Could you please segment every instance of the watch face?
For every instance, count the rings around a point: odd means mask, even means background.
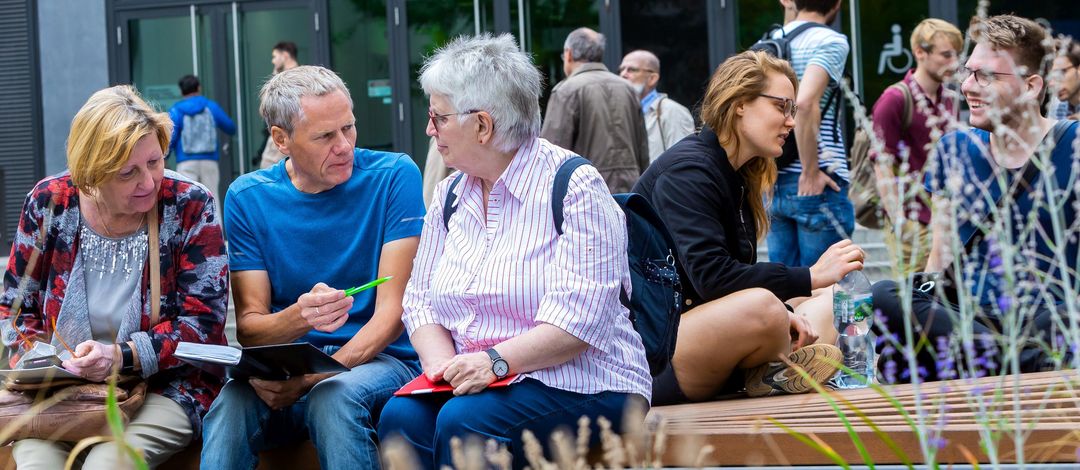
[[[505,360],[499,360],[493,363],[492,372],[498,377],[503,377],[507,375],[509,371],[508,365]]]

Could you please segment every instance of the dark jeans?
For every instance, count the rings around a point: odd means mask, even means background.
[[[966,371],[973,367],[988,374],[1008,373],[998,339],[1003,331],[1001,320],[988,306],[976,314],[972,330],[975,340],[969,345],[961,346],[962,353],[957,356],[945,350],[955,336],[957,309],[934,295],[914,289],[912,303],[912,332],[917,352],[916,358],[922,375],[929,381],[957,378],[957,371]],[[894,375],[896,382],[910,382],[913,374],[908,370],[908,361],[901,350],[912,347],[906,343],[902,304],[896,281],[881,281],[873,285],[874,308],[880,312],[879,320],[884,319],[884,328],[878,320],[873,327],[879,339],[877,350],[881,356],[879,362],[879,378],[884,382],[892,381]],[[1047,369],[1049,356],[1043,347],[1054,340],[1056,328],[1053,316],[1066,314],[1063,307],[1051,305],[1035,308],[1033,314],[1022,321],[1024,343],[1019,355],[1019,368],[1021,372],[1032,372]],[[883,339],[886,331],[897,339],[899,346]],[[900,372],[889,370],[895,366]],[[926,335],[926,341],[921,340],[922,335]]]
[[[380,441],[399,435],[412,445],[418,454],[421,466],[429,470],[452,465],[450,440],[454,437],[465,438],[471,434],[507,445],[513,456],[513,468],[522,468],[527,465],[522,442],[522,431],[527,430],[532,432],[547,450],[551,432],[564,427],[572,437],[576,435],[578,419],[583,416],[590,417],[592,446],[599,443],[599,428],[595,421],[602,415],[612,423],[612,430],[617,433],[621,432],[625,406],[648,406],[642,396],[624,393],[606,392],[588,395],[551,388],[534,379],[526,379],[521,382],[502,388],[489,389],[473,395],[456,396],[446,393],[392,398],[383,409],[378,427]]]
[[[810,196],[798,196],[798,174],[779,174],[772,202],[769,207],[770,229],[767,235],[768,253],[769,260],[789,266],[812,266],[831,245],[849,237],[853,231],[855,222],[853,205],[848,197],[848,182],[836,179],[841,191],[835,191],[827,186],[821,194]]]

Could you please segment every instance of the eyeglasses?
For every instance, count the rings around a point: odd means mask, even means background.
[[[958,68],[956,75],[960,83],[965,82],[969,76],[974,76],[976,83],[983,87],[989,86],[995,79],[995,76],[1014,76],[1019,74],[1002,72],[998,72],[983,70],[973,70],[965,66],[962,66]],[[1035,74],[1030,73],[1028,74],[1020,74],[1018,75],[1025,78]]]
[[[765,94],[759,94],[759,96],[771,99],[783,104],[782,111],[785,115],[795,119],[798,109],[798,107],[793,99]]]
[[[440,126],[446,124],[447,117],[455,115],[466,115],[481,112],[481,110],[476,110],[475,109],[457,113],[436,114],[430,110],[428,112],[428,116],[436,132],[441,132]]]
[[[620,66],[618,69],[619,74],[622,74],[624,72],[628,72],[632,74],[636,74],[640,72],[657,73],[655,70],[648,69],[635,67],[631,66]]]
[[[1079,68],[1076,66],[1065,66],[1067,67],[1054,68],[1050,70],[1050,75],[1063,75],[1071,70]]]

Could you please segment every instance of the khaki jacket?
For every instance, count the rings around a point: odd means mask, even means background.
[[[649,163],[648,143],[639,99],[630,84],[610,71],[601,63],[584,63],[565,80],[554,86],[549,101],[540,136],[559,146],[568,149],[590,160],[604,179],[612,193],[629,192]]]
[[[644,120],[647,131],[649,150],[650,162],[654,161],[665,151],[688,135],[694,133],[694,120],[689,110],[684,106],[671,99],[665,93],[660,93],[658,97],[645,112]]]

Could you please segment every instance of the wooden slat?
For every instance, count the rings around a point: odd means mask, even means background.
[[[947,444],[936,454],[938,463],[970,463],[962,449],[966,449],[981,464],[991,460],[980,443],[989,430],[999,431],[993,441],[1000,462],[1017,461],[1012,432],[1019,429],[1025,433],[1023,444],[1025,462],[1077,462],[1080,448],[1080,375],[1075,371],[1022,374],[1018,387],[1012,376],[924,384],[920,387],[927,428],[938,429],[944,421],[942,435]],[[743,398],[713,402],[652,408],[647,420],[650,430],[664,433],[667,445],[663,463],[674,466],[692,466],[701,447],[707,443],[716,449],[706,461],[705,465],[829,465],[835,463],[768,420],[773,419],[803,434],[812,435],[834,449],[846,461],[855,465],[864,463],[845,427],[822,395],[810,394],[749,399]],[[903,454],[914,463],[924,463],[924,455],[916,434],[892,404],[872,389],[831,392],[858,435],[875,464],[903,463],[843,401],[859,409],[897,444]],[[915,389],[910,384],[886,388],[913,419],[917,421]]]

